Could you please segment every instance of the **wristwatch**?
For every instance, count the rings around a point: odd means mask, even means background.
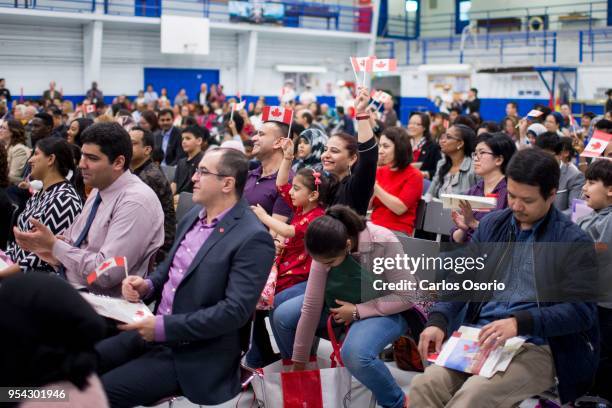
[[[356,305],[352,313],[352,319],[353,321],[357,321],[361,319],[360,318]]]

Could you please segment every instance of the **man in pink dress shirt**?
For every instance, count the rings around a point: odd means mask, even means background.
[[[56,267],[59,274],[63,276],[78,289],[85,288],[92,292],[117,297],[121,295],[121,283],[126,274],[123,268],[111,268],[108,273],[101,274],[91,285],[87,281],[87,276],[106,259],[118,256],[126,256],[129,275],[143,276],[148,272],[153,257],[164,241],[163,221],[164,215],[160,203],[152,189],[129,171],[132,152],[131,140],[128,133],[117,123],[100,123],[90,126],[82,135],[82,155],[79,165],[85,184],[94,187],[81,213],[62,236],[54,236],[48,228],[35,220],[30,220],[35,228],[28,232],[16,232],[16,239],[22,246]]]
[[[272,238],[242,197],[248,170],[248,160],[244,154],[233,149],[221,148],[207,151],[193,177],[195,206],[180,222],[174,244],[167,259],[146,279],[136,276],[125,278],[122,288],[123,296],[130,301],[158,299],[156,315],[131,324],[118,326],[125,332],[99,343],[96,348],[101,358],[101,379],[112,407],[149,405],[165,397],[181,394],[196,404],[216,405],[229,400],[240,392],[240,358],[247,347],[250,332],[248,322],[252,315],[271,268],[275,251]]]

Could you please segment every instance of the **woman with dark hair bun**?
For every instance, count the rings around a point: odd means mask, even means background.
[[[69,180],[74,176],[75,166],[71,146],[65,139],[55,138],[45,138],[38,141],[34,153],[28,162],[31,167],[30,181],[33,189],[37,184],[41,188],[27,201],[24,211],[19,215],[17,226],[21,231],[28,231],[35,227],[29,220],[34,219],[48,227],[54,235],[60,234],[71,225],[73,221],[82,210],[82,200]],[[8,245],[7,254],[13,264],[0,271],[0,279],[21,272],[25,273],[32,271],[54,272],[53,268],[37,256],[23,249],[17,243],[13,242]]]
[[[440,139],[440,144],[441,150],[444,156],[437,164],[436,172],[426,196],[428,201],[432,198],[439,198],[441,193],[454,194],[461,194],[476,184],[476,177],[474,173],[471,156],[474,150],[476,136],[474,130],[465,125],[459,124],[453,124]]]
[[[352,208],[358,213],[365,216],[367,212],[375,181],[378,151],[372,128],[369,120],[370,116],[367,110],[370,99],[369,91],[365,88],[360,88],[358,96],[355,102],[356,116],[358,123],[357,138],[345,133],[338,133],[331,136],[328,140],[321,158],[321,162],[324,170],[334,175],[340,181],[337,191],[331,202],[332,205],[338,204],[347,205]]]
[[[401,313],[413,307],[407,292],[384,290],[376,284],[411,281],[409,272],[401,269],[397,265],[390,268],[380,268],[375,259],[395,259],[403,256],[403,249],[395,235],[387,229],[368,222],[347,206],[337,205],[328,209],[324,215],[311,222],[305,236],[306,249],[313,259],[305,294],[291,299],[280,305],[274,312],[272,324],[282,358],[292,359],[294,372],[304,370],[308,361],[316,330],[325,327],[329,315],[339,325],[350,326],[341,350],[342,361],[351,374],[372,391],[379,405],[383,407],[400,408],[405,405],[405,396],[386,366],[378,357],[385,347],[404,334],[408,327],[408,322]]]
[[[478,137],[475,151],[472,155],[475,174],[481,178],[477,183],[464,194],[473,196],[488,197],[495,197],[497,201],[496,211],[508,207],[507,192],[507,184],[505,174],[506,167],[517,149],[513,140],[503,132],[494,134],[484,133]],[[481,211],[473,211],[469,203],[461,202],[461,213],[453,211],[452,218],[456,226],[451,231],[451,239],[456,242],[469,242],[480,221],[489,212]]]

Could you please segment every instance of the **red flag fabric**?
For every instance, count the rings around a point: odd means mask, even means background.
[[[118,268],[122,269],[121,273],[127,273],[126,266],[126,257],[114,257],[108,259],[103,262],[93,271],[87,276],[87,284],[91,285],[103,274],[107,273],[114,269]]]
[[[376,59],[372,61],[372,72],[392,72],[397,70],[397,63],[396,59]]]
[[[355,72],[371,72],[372,70],[372,58],[370,57],[352,57],[350,58],[352,66]]]
[[[293,110],[289,109],[278,106],[267,106],[263,108],[262,117],[262,122],[270,121],[274,121],[284,123],[290,125],[292,121],[293,115]]]
[[[599,157],[605,150],[612,139],[612,135],[606,133],[600,130],[595,130],[588,144],[580,156],[585,157]]]

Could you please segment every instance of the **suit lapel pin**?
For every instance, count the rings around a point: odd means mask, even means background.
[[[224,232],[224,228],[222,226],[219,230],[220,233],[223,233]]]

